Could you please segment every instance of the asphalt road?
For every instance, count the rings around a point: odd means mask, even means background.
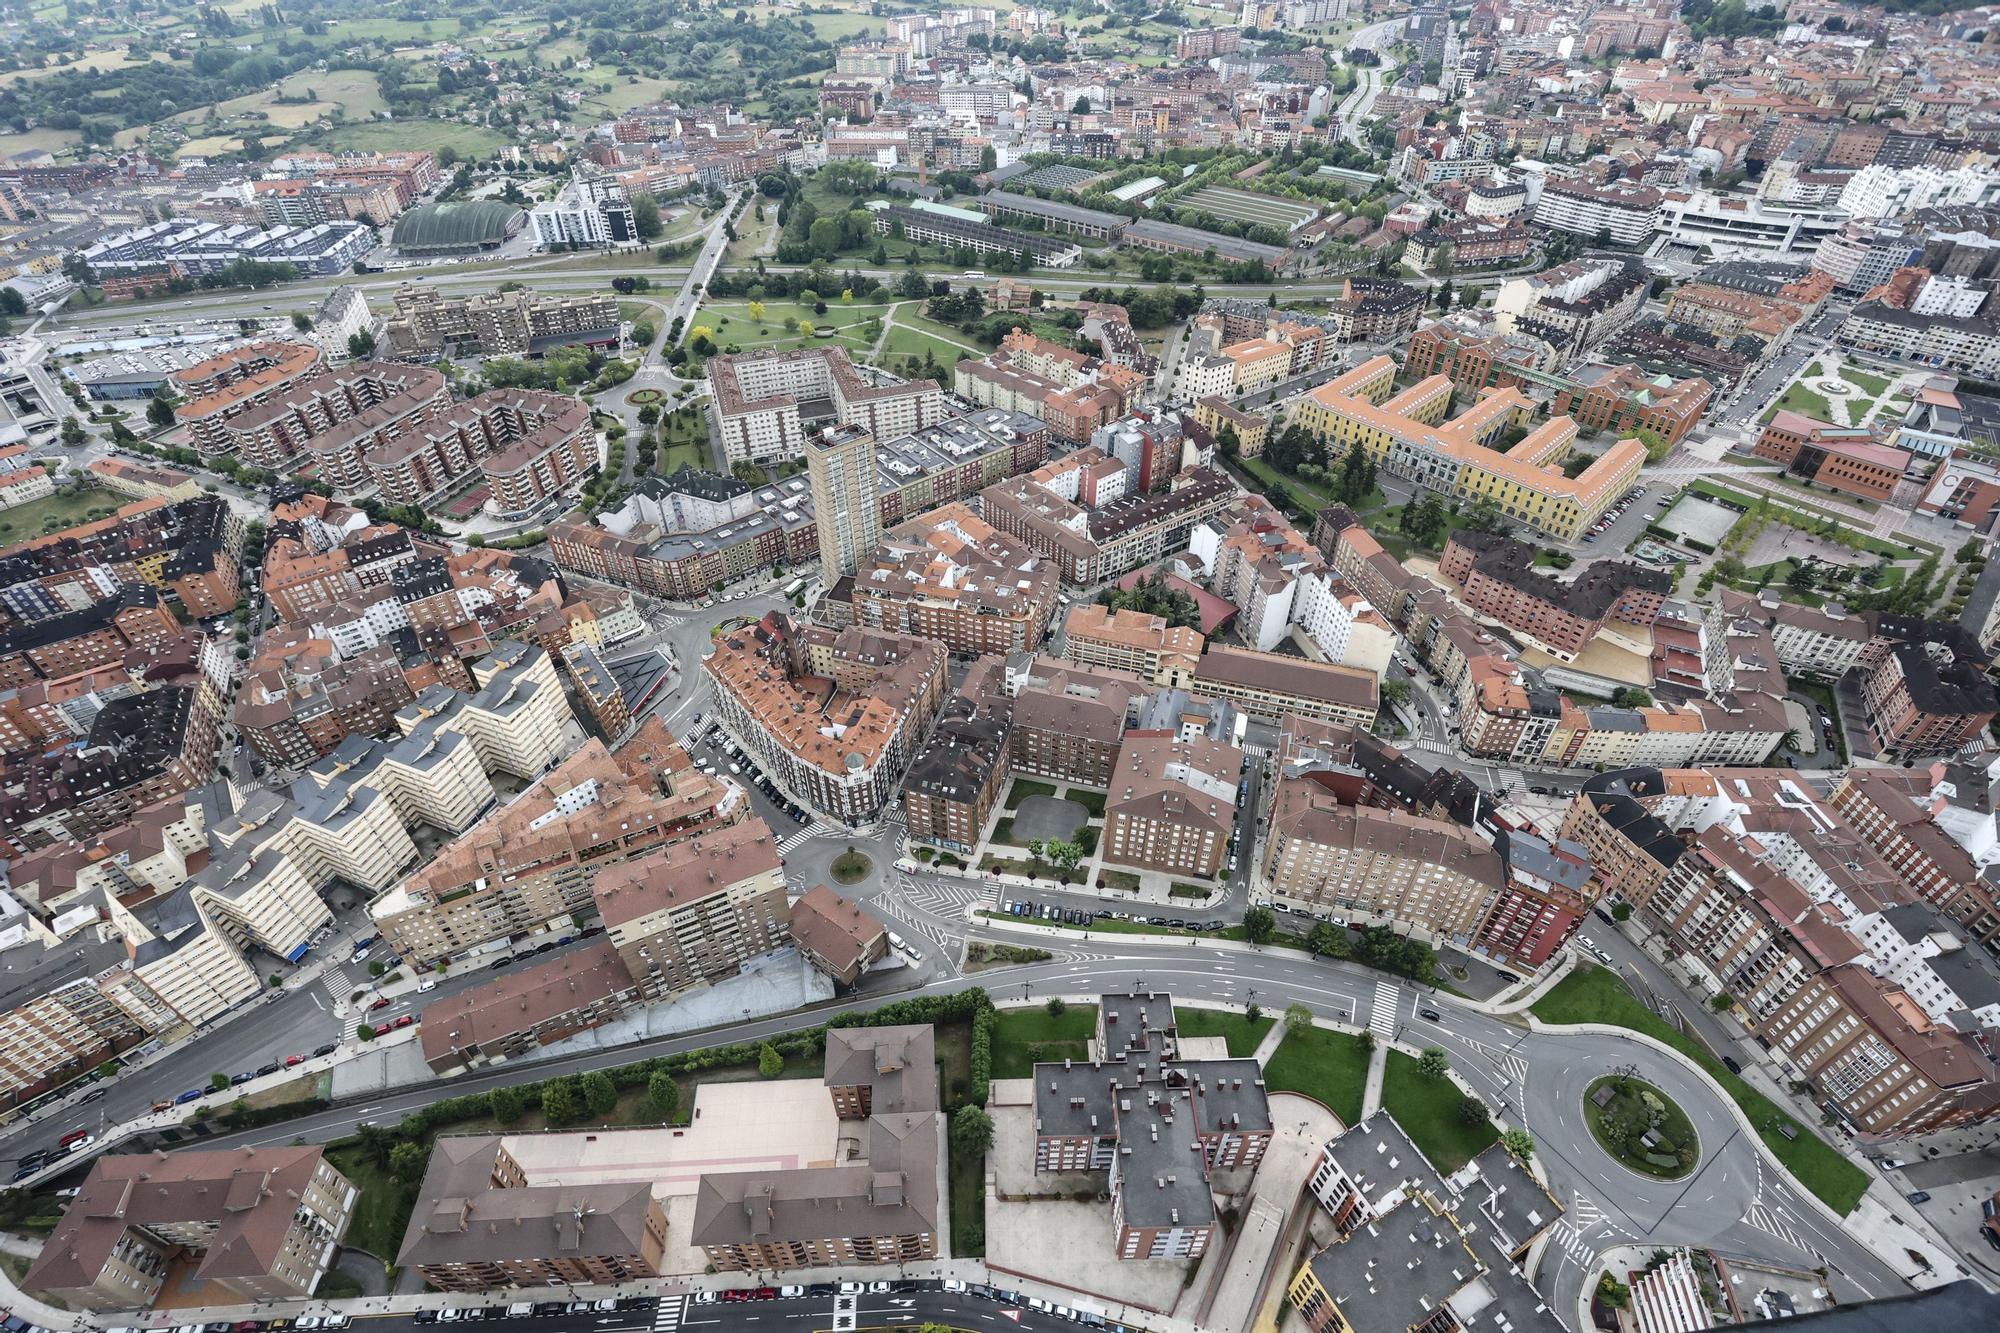
[[[493,1293],[494,1305],[463,1307],[479,1317],[446,1322],[420,1321],[411,1313],[363,1315],[350,1327],[359,1333],[443,1333],[464,1328],[469,1333],[501,1323],[522,1333],[667,1333],[691,1328],[706,1333],[769,1332],[774,1328],[813,1331],[834,1327],[859,1331],[939,1323],[962,1329],[1019,1329],[1031,1333],[1062,1333],[1085,1325],[1030,1306],[1018,1292],[969,1286],[963,1291],[944,1291],[939,1280],[874,1279],[863,1286],[886,1285],[892,1289],[841,1295],[828,1284],[813,1284],[808,1295],[731,1302],[718,1294],[712,1302],[687,1294],[626,1298],[612,1311],[595,1310],[509,1317],[504,1292]],[[758,1290],[746,1277],[741,1289]]]

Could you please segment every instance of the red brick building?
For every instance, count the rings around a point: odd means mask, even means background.
[[[1595,562],[1569,583],[1558,581],[1532,567],[1537,549],[1519,541],[1471,530],[1454,531],[1440,560],[1440,571],[1473,610],[1497,620],[1560,658],[1574,659],[1611,619],[1650,627],[1672,586],[1672,578],[1662,571],[1620,562]]]
[[[1643,427],[1670,444],[1677,444],[1699,420],[1713,394],[1712,386],[1705,380],[1692,378],[1677,380],[1665,374],[1650,376],[1629,364],[1607,370],[1588,367],[1579,372],[1579,383],[1560,389],[1550,408],[1553,415],[1570,415],[1584,431],[1609,431],[1628,437]]]

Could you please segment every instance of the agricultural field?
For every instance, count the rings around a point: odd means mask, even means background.
[[[1304,224],[1317,214],[1317,208],[1310,204],[1217,185],[1210,185],[1175,201],[1175,206],[1205,212],[1219,219],[1288,230]]]
[[[343,125],[309,136],[311,145],[328,150],[389,151],[420,148],[434,151],[449,145],[464,158],[485,158],[510,141],[507,136],[482,126],[426,121],[400,121]]]

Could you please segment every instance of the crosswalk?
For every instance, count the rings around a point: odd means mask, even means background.
[[[1377,981],[1369,1026],[1379,1039],[1385,1042],[1392,1041],[1395,1035],[1400,989],[1396,984]]]
[[[323,974],[321,979],[330,997],[337,1003],[345,1002],[355,989],[355,983],[348,973],[346,965],[333,967]]]
[[[654,1333],[675,1333],[680,1323],[685,1310],[687,1299],[686,1295],[666,1295],[659,1298],[653,1327]]]
[[[832,1324],[832,1333],[853,1333],[858,1323],[857,1313],[858,1299],[852,1295],[841,1295],[835,1297]]]
[[[1482,1056],[1516,1084],[1525,1082],[1528,1076],[1528,1062],[1524,1056],[1469,1038],[1459,1037],[1458,1041]]]
[[[1749,1225],[1772,1236],[1804,1253],[1820,1257],[1818,1252],[1789,1222],[1783,1208],[1754,1203],[1742,1220]]]
[[[1566,1216],[1557,1220],[1549,1234],[1550,1243],[1559,1248],[1581,1268],[1589,1268],[1595,1259],[1598,1250],[1585,1238],[1587,1232],[1594,1229],[1594,1224],[1582,1225],[1570,1217]]]
[[[812,839],[830,835],[841,831],[832,826],[817,820],[801,830],[780,840],[776,847],[781,858]]]

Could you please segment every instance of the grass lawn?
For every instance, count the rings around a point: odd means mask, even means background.
[[[1050,1014],[1044,1007],[1000,1011],[993,1033],[993,1078],[1031,1077],[1034,1063],[1088,1058],[1088,1042],[1097,1022],[1097,1005],[1070,1005],[1061,1014]]]
[[[1010,788],[1005,809],[1016,810],[1025,798],[1038,795],[1052,797],[1056,795],[1057,789],[1054,785],[1032,780],[1015,780]]]
[[[1253,1023],[1246,1015],[1220,1010],[1197,1008],[1175,1007],[1175,1021],[1182,1037],[1204,1037],[1221,1036],[1226,1038],[1230,1058],[1251,1058],[1276,1020],[1270,1015],[1260,1015]]]
[[[418,120],[399,120],[392,122],[342,125],[308,137],[314,146],[330,150],[383,151],[426,149],[434,152],[446,146],[452,147],[464,158],[477,160],[488,158],[500,147],[512,142],[511,137],[481,126]]]
[[[1632,1171],[1662,1179],[1681,1179],[1692,1171],[1698,1159],[1698,1139],[1684,1111],[1660,1089],[1642,1080],[1607,1077],[1594,1081],[1587,1091],[1583,1114],[1600,1146]],[[1661,1119],[1653,1131],[1658,1137],[1653,1148],[1641,1141],[1650,1120],[1648,1097],[1657,1103]],[[1594,1101],[1601,1088],[1611,1088],[1612,1096],[1601,1108]]]
[[[1433,1079],[1420,1072],[1417,1059],[1392,1049],[1388,1054],[1383,1089],[1383,1105],[1440,1172],[1449,1176],[1498,1139],[1498,1131],[1489,1119],[1470,1126],[1461,1119],[1460,1108],[1465,1097],[1448,1077]]]
[[[1830,519],[1856,534],[1858,548],[1871,554],[1885,555],[1894,560],[1913,560],[1919,558],[1918,552],[1909,546],[1894,544],[1853,528],[1848,516],[1809,504],[1792,505],[1778,497],[1764,495],[1772,511],[1782,511],[1815,524]],[[1731,489],[1702,478],[1690,483],[1689,490],[1733,504],[1747,511],[1755,509],[1759,496]],[[1933,550],[1927,543],[1918,542],[1913,545]]]
[[[876,364],[899,373],[921,367],[927,354],[948,371],[960,361],[974,354],[954,343],[949,343],[928,333],[895,323],[889,326]]]
[[[1082,806],[1093,818],[1104,818],[1106,793],[1085,791],[1070,787],[1063,798]]]
[[[1128,872],[1105,869],[1100,872],[1100,883],[1107,887],[1136,892],[1141,887],[1142,881],[1138,875]]]
[[[1873,374],[1848,366],[1841,366],[1838,377],[1861,390],[1871,398],[1880,398],[1889,388],[1892,382],[1891,378]]]
[[[328,1147],[327,1158],[359,1191],[345,1244],[363,1250],[386,1262],[393,1262],[403,1239],[421,1181],[400,1179],[378,1164],[358,1143],[349,1142]]]
[[[1771,411],[1788,410],[1801,413],[1821,421],[1831,421],[1831,408],[1825,397],[1799,383],[1793,383]]]
[[[853,884],[867,877],[873,871],[873,862],[867,855],[850,849],[834,859],[831,869],[832,877],[842,885]]]
[[[93,488],[77,494],[60,493],[0,512],[0,543],[8,544],[43,535],[45,530],[59,530],[86,521],[92,511],[110,512],[129,501],[110,492]],[[49,529],[47,522],[56,519],[55,529]]]
[[[1268,1091],[1290,1091],[1309,1096],[1327,1106],[1350,1127],[1360,1121],[1369,1059],[1353,1035],[1317,1028],[1287,1035],[1265,1068],[1266,1083]]]
[[[315,1297],[325,1300],[360,1298],[366,1294],[358,1281],[342,1270],[332,1269],[323,1276],[314,1290]]]
[[[1643,1006],[1611,971],[1586,964],[1567,977],[1531,1007],[1536,1017],[1550,1024],[1607,1023],[1640,1032],[1665,1042],[1697,1062],[1734,1099],[1773,1155],[1787,1167],[1798,1180],[1842,1216],[1852,1211],[1868,1184],[1866,1175],[1818,1136],[1727,1069],[1703,1046],[1682,1034]],[[1778,1131],[1788,1125],[1798,1136],[1789,1140]]]
[[[952,1252],[955,1257],[976,1257],[984,1255],[984,1154],[966,1152],[948,1137],[948,1179]]]
[[[775,348],[784,350],[836,342],[855,352],[867,353],[872,344],[862,328],[871,319],[882,317],[881,307],[860,304],[846,305],[831,300],[824,315],[816,314],[811,306],[788,300],[765,301],[763,319],[752,320],[748,301],[727,301],[703,304],[689,324],[689,339],[695,326],[708,327],[718,348]],[[813,336],[784,328],[787,317],[797,321],[795,328],[810,324],[816,331]],[[830,337],[818,337],[817,330],[834,330]]]
[[[1014,820],[1009,817],[1004,817],[996,822],[991,838],[992,842],[1010,845],[1014,845]]]

